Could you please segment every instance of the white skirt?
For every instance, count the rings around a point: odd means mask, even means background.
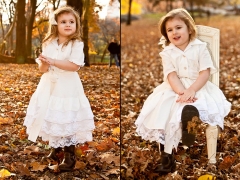
[[[165,152],[171,153],[173,147],[177,148],[179,142],[182,136],[181,125],[181,116],[182,110],[185,105],[190,104],[194,106],[198,109],[200,116],[201,121],[208,124],[213,126],[217,125],[223,128],[224,121],[224,117],[229,113],[231,108],[231,104],[227,101],[223,93],[217,86],[212,83],[208,81],[205,86],[198,91],[195,96],[197,98],[196,102],[192,103],[177,103],[178,94],[175,93],[167,82],[163,82],[162,84],[155,88],[153,92],[146,100],[140,113],[140,114],[135,123],[137,127],[136,131],[143,139],[151,141],[155,141],[159,143],[165,144]],[[187,88],[195,81],[187,78],[181,78],[181,82],[182,82],[185,88]]]
[[[54,148],[67,146],[74,145],[88,141],[92,141],[92,132],[95,127],[94,122],[94,117],[88,100],[84,93],[83,87],[77,72],[59,71],[51,71],[43,74],[36,90],[32,96],[28,107],[24,124],[27,128],[27,134],[35,133],[45,141],[49,141],[49,145]],[[42,123],[35,123],[40,120],[42,116]]]

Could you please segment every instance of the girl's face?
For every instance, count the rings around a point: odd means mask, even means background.
[[[73,14],[69,13],[64,13],[60,15],[59,15],[57,19],[58,26],[57,24],[58,32],[59,39],[60,38],[64,38],[64,39],[68,37],[76,32],[76,20]]]
[[[183,51],[187,46],[188,45],[191,32],[190,33],[187,26],[180,18],[174,17],[176,18],[171,19],[166,22],[166,30],[169,41],[175,45],[177,47]]]

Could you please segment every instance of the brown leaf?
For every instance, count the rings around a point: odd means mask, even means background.
[[[42,165],[38,162],[33,162],[30,164],[32,167],[32,171],[42,171],[48,166],[46,165]]]
[[[73,169],[85,169],[86,165],[85,163],[80,161],[76,161],[75,168]]]
[[[39,147],[35,146],[27,146],[24,150],[24,154],[29,154],[27,155],[34,154],[39,154]]]
[[[27,165],[20,162],[15,162],[11,164],[12,165],[10,166],[22,175],[30,176],[30,172]]]
[[[113,162],[114,162],[115,166],[120,166],[120,156],[115,156],[115,154],[111,153],[105,153],[101,155],[100,156],[101,160],[99,161],[104,162],[104,161],[108,164],[109,164]]]

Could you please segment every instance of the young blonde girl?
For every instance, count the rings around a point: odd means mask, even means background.
[[[49,145],[53,148],[51,152],[47,157],[57,161],[59,161],[57,154],[64,148],[64,158],[58,168],[62,171],[68,171],[73,169],[75,164],[75,145],[92,140],[92,131],[94,128],[93,114],[89,102],[84,93],[81,81],[77,72],[81,66],[84,66],[83,43],[80,38],[80,19],[78,14],[72,7],[61,7],[53,12],[50,16],[49,19],[50,24],[48,33],[46,37],[43,41],[43,51],[36,60],[39,66],[40,71],[44,73],[41,78],[36,90],[31,98],[24,123],[27,128],[27,132],[29,135],[28,139],[35,142],[37,137],[41,137],[45,141],[49,141]]]
[[[164,45],[166,45],[160,54],[162,61],[164,77],[163,78],[164,82],[154,89],[153,93],[146,100],[140,114],[135,123],[137,127],[136,131],[144,140],[157,141],[161,146],[161,164],[156,167],[155,171],[161,173],[169,173],[175,170],[176,165],[172,149],[177,147],[181,138],[184,145],[190,146],[194,143],[195,135],[187,132],[187,123],[195,116],[200,117],[201,121],[208,124],[207,133],[213,134],[210,137],[211,145],[209,145],[208,157],[210,163],[215,163],[217,137],[217,126],[223,127],[224,117],[229,113],[231,106],[220,89],[208,80],[210,75],[217,71],[212,62],[206,43],[201,41],[196,38],[196,29],[194,21],[188,12],[184,9],[180,8],[171,11],[164,16],[160,22],[160,30],[163,37]]]

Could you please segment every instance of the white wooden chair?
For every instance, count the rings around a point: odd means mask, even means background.
[[[211,75],[210,80],[213,83],[218,86],[219,86],[219,59],[220,39],[220,30],[215,28],[210,27],[201,25],[197,25],[197,33],[198,39],[207,43],[208,44],[207,46],[212,57],[213,63],[215,67],[218,71],[215,73]],[[218,127],[216,126],[211,126],[209,125],[206,130],[207,146],[208,151],[208,155],[209,163],[216,163],[216,152],[218,133]]]
[[[196,25],[197,29],[197,35],[198,39],[207,43],[208,44],[208,48],[210,53],[212,57],[213,62],[215,67],[218,71],[218,72],[214,73],[211,77],[210,81],[216,85],[219,86],[219,56],[220,40],[220,30],[218,29],[207,26],[200,25]]]

